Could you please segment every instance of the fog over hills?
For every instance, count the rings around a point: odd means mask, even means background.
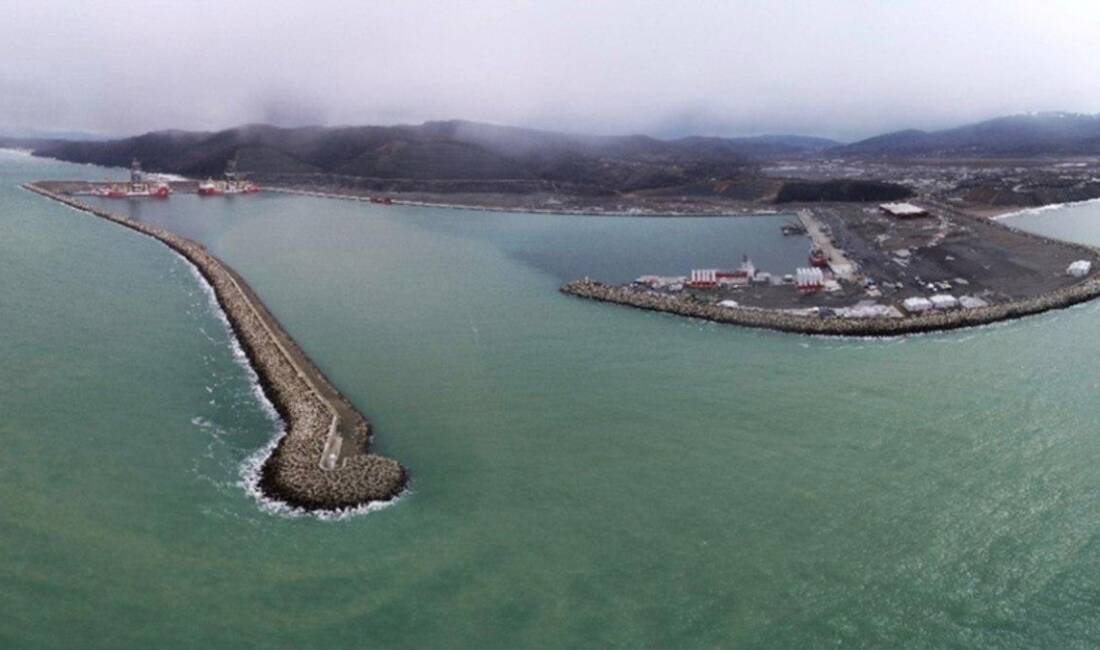
[[[619,191],[671,186],[750,173],[755,163],[782,158],[858,157],[989,157],[1067,155],[1100,155],[1100,116],[1068,113],[1040,113],[1008,116],[940,131],[900,130],[844,145],[828,139],[788,135],[729,138],[695,136],[665,140],[644,135],[598,136],[511,127],[457,120],[428,122],[418,125],[286,128],[257,124],[214,132],[169,130],[108,141],[3,140],[6,145],[34,148],[37,155],[111,166],[124,166],[137,157],[148,170],[202,177],[221,174],[230,159],[236,158],[242,171],[258,174],[323,174],[368,178],[426,180],[525,180],[590,184]]]
[[[797,136],[765,136],[745,138],[691,137],[667,141],[647,136],[590,136],[492,125],[463,121],[440,121],[418,125],[281,128],[267,125],[249,125],[217,132],[158,131],[130,138],[99,142],[52,142],[37,147],[36,154],[71,161],[124,167],[137,157],[148,170],[198,176],[222,174],[228,160],[236,157],[241,171],[263,174],[328,174],[376,178],[480,180],[507,179],[590,183],[621,190],[673,185],[697,179],[735,175],[753,162],[768,157],[809,155],[839,144],[831,140]]]
[[[939,131],[929,132],[911,129],[888,133],[829,150],[830,155],[915,156],[969,156],[1095,155],[1100,154],[1100,115],[1050,112],[1046,113],[1012,115]]]

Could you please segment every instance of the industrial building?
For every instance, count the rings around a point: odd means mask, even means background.
[[[925,217],[929,216],[929,212],[925,209],[910,203],[902,202],[895,202],[893,203],[884,203],[879,206],[880,211],[887,215],[900,219],[904,219]]]

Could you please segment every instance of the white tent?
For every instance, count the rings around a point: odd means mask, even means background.
[[[1071,263],[1067,269],[1067,274],[1079,278],[1087,276],[1091,270],[1091,262],[1086,260],[1078,260]]]
[[[932,302],[926,298],[922,297],[911,297],[904,300],[902,304],[906,312],[913,313],[919,313],[931,310],[934,306]]]
[[[936,294],[930,297],[930,301],[935,308],[941,310],[956,309],[959,305],[959,300],[951,294]]]
[[[809,267],[807,268],[800,268],[796,269],[796,284],[800,289],[809,288],[818,288],[823,286],[825,281],[822,269],[815,267]]]

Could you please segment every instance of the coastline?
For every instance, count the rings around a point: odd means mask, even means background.
[[[717,218],[738,217],[774,216],[787,213],[787,210],[772,208],[756,208],[747,205],[736,209],[717,209],[709,211],[676,211],[660,209],[636,208],[625,210],[611,210],[556,208],[538,208],[526,206],[498,206],[483,204],[446,203],[393,198],[392,205],[486,212],[495,212],[525,214],[540,214],[574,216],[620,217],[713,217]],[[371,198],[367,195],[344,193],[324,192],[291,188],[264,186],[261,191],[282,193],[323,198],[356,201],[369,203]]]
[[[304,354],[242,277],[198,243],[158,227],[92,207],[80,201],[56,193],[37,183],[26,183],[24,188],[73,208],[116,223],[160,241],[189,262],[212,288],[217,302],[257,376],[261,388],[286,425],[283,434],[272,443],[271,452],[259,469],[258,487],[265,496],[305,511],[338,512],[392,500],[404,490],[408,480],[407,470],[395,461],[369,452],[371,425]]]
[[[1100,203],[1100,198],[1094,198],[1075,201],[1048,204],[1039,206],[1022,208],[1012,208],[987,217],[991,221],[998,222],[1015,217],[1041,213],[1064,208],[1091,204]]]

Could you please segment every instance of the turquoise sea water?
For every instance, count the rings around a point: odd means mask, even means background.
[[[737,261],[744,247],[765,267],[804,254],[803,243],[775,235],[780,218],[741,221],[568,218],[406,208],[277,195],[112,204],[201,240],[244,275],[308,353],[375,425],[377,447],[412,471],[412,491],[388,509],[334,521],[272,513],[242,487],[242,465],[277,432],[204,292],[184,263],[158,243],[15,188],[30,178],[102,177],[104,171],[0,153],[0,560],[0,648],[362,647],[367,648],[792,647],[1087,648],[1100,644],[1100,450],[1098,304],[980,329],[883,341],[818,339],[727,327],[571,299],[555,291],[565,276],[671,272],[694,262],[694,245]],[[1019,223],[1100,244],[1100,207],[1088,206],[1021,217]]]

